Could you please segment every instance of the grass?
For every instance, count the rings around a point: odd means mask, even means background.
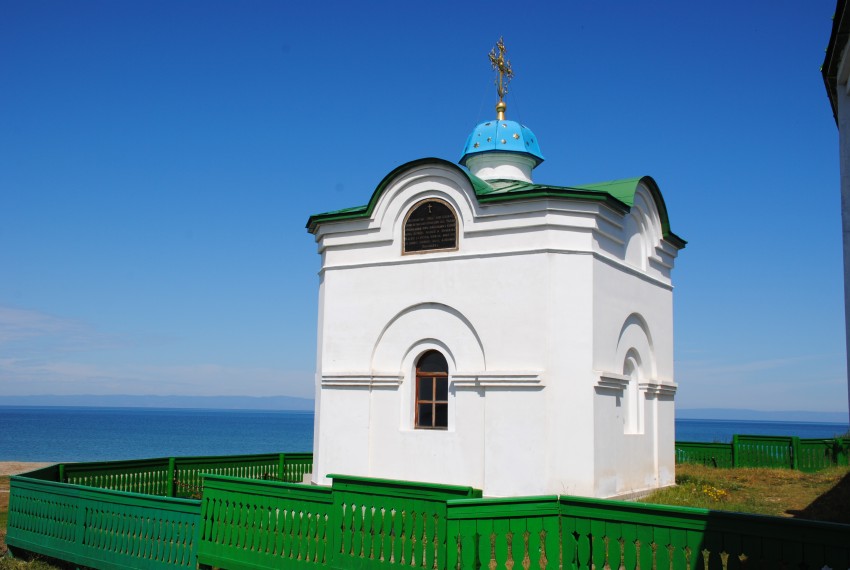
[[[641,500],[641,502],[788,517],[800,518],[850,524],[850,467],[836,467],[813,473],[808,473],[787,469],[749,468],[721,469],[696,465],[677,465],[676,486],[655,492]]]
[[[36,559],[28,561],[25,561],[8,558],[0,558],[0,570],[63,570],[63,568],[59,566],[54,566],[52,563],[45,560]]]

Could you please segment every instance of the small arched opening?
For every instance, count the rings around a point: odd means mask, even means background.
[[[445,357],[439,352],[435,350],[430,350],[421,355],[416,364],[416,388],[415,425],[416,429],[448,429],[448,364]]]
[[[630,350],[627,354],[623,368],[623,375],[628,378],[628,383],[625,388],[623,405],[624,433],[629,434],[637,434],[642,433],[642,408],[641,393],[639,387],[639,383],[641,379],[641,368],[640,358],[634,350]]]

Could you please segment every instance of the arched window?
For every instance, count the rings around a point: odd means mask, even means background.
[[[423,429],[448,429],[448,366],[445,358],[439,351],[431,350],[422,355],[418,360],[416,366],[416,394],[415,427]]]
[[[403,253],[420,253],[434,251],[443,251],[457,249],[457,218],[452,208],[445,202],[435,199],[429,199],[416,204],[407,215],[404,225],[403,238]]]

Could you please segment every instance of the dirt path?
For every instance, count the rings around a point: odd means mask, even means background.
[[[5,476],[14,475],[37,469],[46,466],[54,464],[52,463],[19,462],[9,461],[4,462],[0,462],[0,476]]]

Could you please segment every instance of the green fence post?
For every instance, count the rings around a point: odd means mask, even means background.
[[[796,470],[799,469],[800,441],[800,438],[796,436],[791,436],[791,468]]]
[[[65,470],[65,465],[61,462],[58,467],[58,481],[59,483],[63,483],[65,482],[65,478],[64,474]]]
[[[175,497],[175,490],[176,468],[176,460],[173,456],[168,459],[167,486],[167,496],[171,497]]]
[[[731,445],[732,447],[732,468],[738,467],[739,460],[738,437],[740,437],[736,434],[733,436]]]
[[[278,479],[281,481],[285,481],[285,456],[284,452],[279,454],[278,469],[279,469],[278,474]]]

